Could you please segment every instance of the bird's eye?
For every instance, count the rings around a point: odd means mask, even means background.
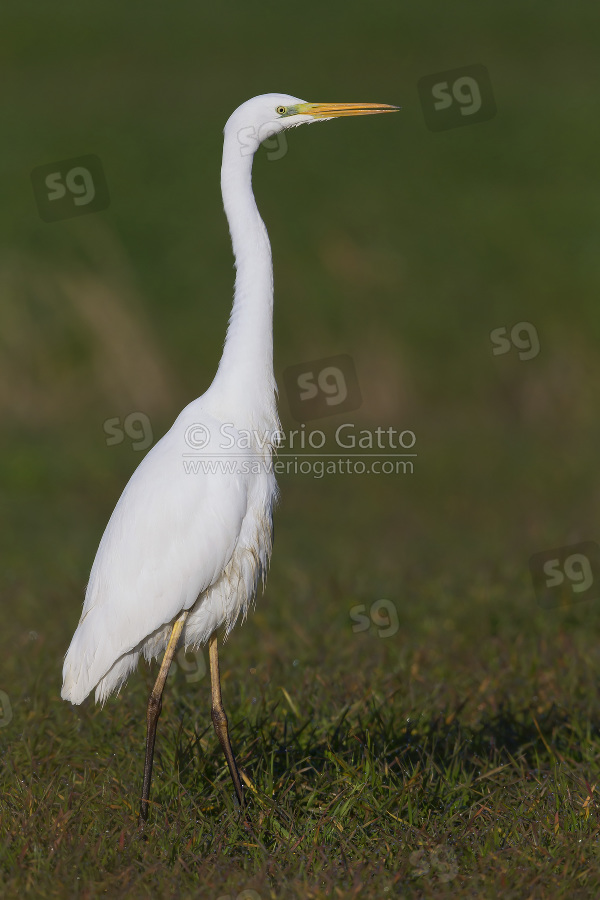
[[[280,115],[284,115],[287,111],[287,107],[283,106],[279,106],[276,108],[276,112]]]

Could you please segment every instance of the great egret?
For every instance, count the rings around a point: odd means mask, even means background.
[[[254,153],[263,140],[291,127],[338,117],[393,112],[398,107],[371,103],[310,103],[286,94],[269,93],[255,97],[238,107],[225,124],[221,184],[237,269],[233,305],[220,365],[210,388],[182,411],[169,431],[150,450],[127,483],[104,532],[92,567],[80,621],[64,660],[62,698],[79,705],[94,688],[97,703],[121,688],[142,653],[149,662],[165,651],[157,679],[148,701],[146,754],[139,823],[147,819],[156,730],[165,682],[178,642],[194,649],[209,641],[213,725],[224,752],[238,800],[243,807],[243,793],[221,697],[216,631],[223,627],[228,635],[240,613],[245,616],[261,578],[264,583],[272,546],[272,511],[278,492],[270,461],[279,436],[272,345],[273,275],[270,243],[252,192],[251,173]]]

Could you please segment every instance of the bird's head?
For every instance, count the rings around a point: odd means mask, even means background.
[[[287,94],[269,93],[254,97],[237,108],[227,121],[225,128],[225,136],[236,135],[241,146],[254,152],[262,141],[292,127],[345,116],[370,115],[397,111],[400,107],[377,103],[312,103]]]

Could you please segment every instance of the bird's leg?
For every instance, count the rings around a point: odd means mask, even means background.
[[[215,631],[209,641],[209,658],[211,678],[211,687],[212,701],[211,716],[214,728],[224,753],[240,807],[244,808],[244,802],[242,786],[236,762],[229,738],[227,717],[222,702],[217,643],[217,636]]]
[[[149,797],[152,772],[155,741],[157,725],[162,706],[162,695],[167,676],[173,659],[182,630],[189,612],[185,611],[174,623],[157,679],[150,695],[147,710],[147,727],[146,750],[143,786],[138,823],[142,827],[148,816]]]

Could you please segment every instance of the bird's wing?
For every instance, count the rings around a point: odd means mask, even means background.
[[[210,465],[199,465],[196,474],[185,465],[194,449],[184,440],[190,426],[188,406],[165,436],[154,446],[131,477],[112,514],[99,546],[88,583],[81,619],[66,656],[63,671],[63,697],[80,703],[120,657],[135,648],[155,631],[171,621],[182,611],[191,607],[201,593],[218,579],[232,557],[248,507],[249,477],[225,471],[218,436],[218,423],[204,413],[201,426],[211,438],[200,456],[190,458]]]

